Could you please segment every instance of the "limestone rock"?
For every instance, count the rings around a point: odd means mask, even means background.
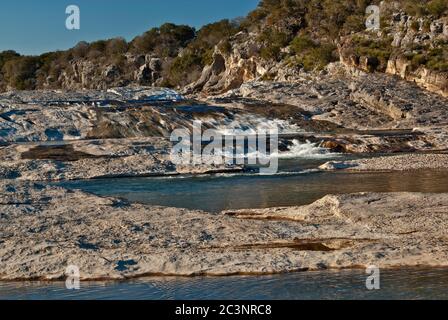
[[[142,276],[161,275],[191,276],[202,275],[267,274],[333,268],[365,267],[372,264],[385,268],[412,266],[448,266],[448,244],[446,239],[448,198],[446,194],[395,193],[389,194],[365,193],[324,197],[309,206],[230,211],[218,215],[198,211],[133,204],[120,199],[99,197],[81,192],[31,183],[0,182],[0,280],[64,280],[67,265],[79,266],[82,280],[128,279]]]
[[[428,170],[433,169],[444,170],[448,169],[447,160],[448,162],[448,154],[408,154],[406,155],[402,155],[382,157],[378,157],[340,162],[334,161],[328,162],[321,166],[320,169],[325,170],[335,170],[344,169],[360,171],[394,171],[421,170],[425,169]]]

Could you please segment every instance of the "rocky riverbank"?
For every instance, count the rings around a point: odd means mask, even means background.
[[[430,170],[435,169],[444,170],[448,170],[448,154],[408,154],[404,155],[381,157],[375,157],[371,158],[346,161],[331,161],[320,166],[320,169],[327,170],[337,170],[368,171],[395,171],[424,170]]]
[[[52,144],[31,143],[27,144],[14,144],[0,149],[0,178],[27,181],[49,181],[72,180],[103,178],[136,177],[188,174],[198,174],[242,171],[244,167],[236,165],[209,165],[205,164],[189,165],[177,165],[171,161],[171,143],[166,138],[151,138],[92,140],[69,141]]]
[[[308,206],[235,211],[213,214],[199,211],[134,204],[115,198],[103,198],[81,192],[29,183],[1,181],[0,186],[0,280],[52,280],[65,279],[65,270],[68,265],[78,265],[83,280],[102,279],[123,279],[151,275],[176,275],[181,276],[204,275],[261,274],[331,268],[347,268],[362,267],[372,264],[385,268],[407,266],[448,266],[448,244],[446,239],[448,198],[446,194],[399,193],[395,194],[355,194],[326,197]]]

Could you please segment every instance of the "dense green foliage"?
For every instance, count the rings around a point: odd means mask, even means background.
[[[414,47],[412,51],[408,52],[405,56],[411,63],[411,66],[414,70],[421,66],[424,66],[429,69],[444,72],[448,72],[448,43],[444,43],[437,48],[423,48],[418,46]]]
[[[439,17],[447,13],[448,9],[448,2],[445,0],[403,0],[403,6],[406,12],[411,15],[420,17],[427,15],[432,15],[436,17]]]
[[[159,57],[175,57],[178,53],[179,48],[185,47],[196,35],[195,29],[184,25],[178,26],[170,23],[166,23],[159,28],[153,28],[142,35],[135,38],[130,44],[130,51],[132,52],[141,54],[152,53]]]
[[[295,63],[303,67],[306,71],[310,71],[315,69],[319,70],[322,69],[329,63],[337,60],[336,52],[336,46],[331,43],[318,43],[314,41],[306,35],[302,35],[295,38],[291,43],[291,48],[295,56],[292,60]]]

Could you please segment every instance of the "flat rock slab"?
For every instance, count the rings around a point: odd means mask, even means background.
[[[391,156],[375,157],[371,158],[346,161],[334,161],[328,162],[319,167],[320,169],[327,170],[338,170],[343,169],[343,170],[366,171],[407,171],[412,170],[435,169],[444,170],[448,169],[448,154],[404,154],[406,155]]]
[[[124,279],[152,275],[169,275],[184,276],[207,275],[263,274],[330,268],[362,267],[373,264],[385,268],[391,267],[425,265],[430,266],[448,266],[448,194],[418,194],[414,193],[374,194],[367,193],[326,197],[308,206],[235,211],[213,214],[199,211],[134,204],[119,199],[99,197],[79,191],[71,191],[58,187],[50,187],[28,182],[4,182],[0,183],[0,280],[28,280],[32,279],[55,280],[64,279],[67,266],[78,265],[83,280],[106,279]]]
[[[28,181],[53,181],[121,177],[159,176],[183,174],[201,174],[242,171],[244,166],[227,164],[216,165],[212,164],[184,165],[177,165],[171,161],[170,151],[172,146],[168,139],[154,137],[150,138],[128,139],[109,139],[85,140],[65,142],[52,145],[50,144],[31,143],[18,145],[14,144],[0,149],[0,179],[10,179]]]

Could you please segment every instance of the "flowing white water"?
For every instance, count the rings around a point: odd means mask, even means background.
[[[314,143],[307,141],[303,143],[298,141],[299,140],[294,139],[291,146],[287,152],[278,153],[278,157],[283,159],[294,158],[318,158],[316,159],[324,158],[328,158],[337,156],[340,154],[332,153],[329,149],[321,147],[316,143]]]
[[[270,135],[274,134],[283,135],[304,133],[303,129],[288,120],[276,119],[270,119],[259,115],[241,114],[235,114],[233,118],[227,117],[220,118],[212,117],[202,117],[200,120],[205,127],[212,128],[215,134],[225,137],[243,137],[254,136],[258,139],[256,134],[265,134]],[[269,155],[264,154],[261,150],[250,149],[240,153],[234,154],[233,150],[222,149],[222,150],[215,149],[214,156],[225,157],[228,159],[258,159],[267,157],[272,158],[277,157],[281,159],[299,158],[312,159],[322,159],[334,157],[340,155],[320,146],[319,143],[315,143],[308,141],[304,142],[294,139],[288,151],[280,152],[275,152]]]
[[[216,149],[213,155],[210,155],[211,159],[214,157],[222,157],[231,162],[238,159],[244,160],[251,159],[261,159],[266,161],[273,158],[284,159],[324,159],[342,156],[342,154],[331,152],[329,149],[319,146],[318,143],[313,143],[309,141],[304,142],[294,139],[288,151],[284,152],[278,152],[270,154],[266,154],[258,150],[242,153],[234,153],[233,150],[224,150]],[[208,157],[204,155],[203,156],[205,160]]]

